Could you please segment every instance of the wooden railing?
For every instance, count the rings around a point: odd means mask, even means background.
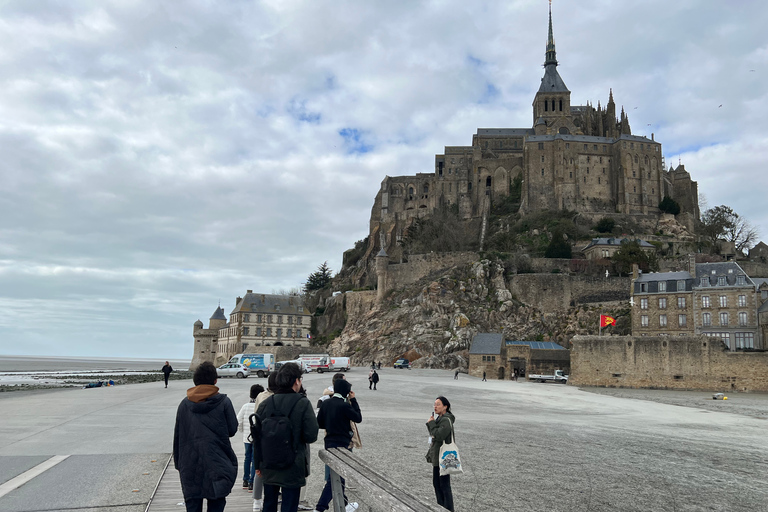
[[[328,450],[321,449],[319,453],[320,459],[329,466],[333,493],[333,512],[344,512],[345,507],[341,485],[340,477],[344,478],[347,485],[353,484],[355,488],[355,493],[360,503],[360,512],[446,512],[445,508],[435,504],[428,503],[414,495],[408,490],[394,482],[382,473],[372,468],[351,452],[342,448],[333,448]]]

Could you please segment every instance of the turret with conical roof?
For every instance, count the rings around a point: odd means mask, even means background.
[[[225,327],[227,323],[227,319],[224,313],[224,310],[219,305],[209,320],[209,329],[220,329]]]

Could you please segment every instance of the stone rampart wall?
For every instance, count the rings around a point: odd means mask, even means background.
[[[450,268],[459,265],[467,264],[480,260],[479,254],[474,252],[455,252],[439,254],[433,253],[421,255],[410,255],[408,262],[400,263],[389,263],[387,273],[387,289],[399,288],[413,283],[435,271]]]
[[[510,277],[507,286],[511,293],[525,304],[534,305],[543,310],[563,310],[578,304],[607,302],[623,300],[629,300],[630,282],[629,277],[608,277],[574,276],[563,274],[518,274]]]
[[[589,386],[670,389],[698,389],[716,392],[737,391],[768,391],[768,352],[729,352],[721,340],[698,336],[662,337],[575,336],[572,341],[570,383],[579,386]]]

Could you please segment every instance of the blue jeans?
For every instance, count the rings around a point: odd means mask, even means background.
[[[332,487],[330,475],[331,469],[326,464],[325,469],[325,485],[318,501],[315,507],[316,511],[323,512],[329,509],[329,506],[332,499]],[[345,493],[345,480],[341,476],[340,478],[344,500],[344,506],[348,505],[348,499]]]
[[[281,512],[297,512],[299,503],[300,492],[301,488],[288,488],[265,484],[264,491],[263,512],[277,512],[278,496],[282,492],[282,501]]]
[[[253,447],[252,443],[245,443],[245,449],[244,466],[243,479],[250,483],[254,483],[255,472],[256,470],[253,459]]]

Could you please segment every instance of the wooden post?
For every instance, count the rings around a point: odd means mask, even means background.
[[[333,508],[334,512],[345,512],[346,506],[344,502],[344,495],[341,483],[341,479],[338,473],[332,469],[330,469],[330,476],[332,488],[332,494]]]

